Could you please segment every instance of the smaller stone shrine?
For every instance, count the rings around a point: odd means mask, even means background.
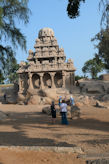
[[[65,88],[69,90],[70,90],[72,85],[74,85],[75,78],[74,74],[75,70],[73,63],[73,62],[70,58],[66,63],[66,57],[63,48],[59,48],[56,38],[55,38],[53,30],[49,28],[44,28],[39,31],[38,37],[34,46],[35,50],[35,52],[34,52],[31,50],[29,50],[29,55],[27,59],[28,61],[28,63],[24,62],[22,62],[21,61],[19,70],[17,72],[19,75],[19,94],[26,95],[28,91],[28,90],[35,91],[32,93],[37,93],[37,91],[41,90],[50,89],[54,89]]]

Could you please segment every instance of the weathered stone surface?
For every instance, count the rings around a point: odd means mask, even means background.
[[[49,104],[50,105],[51,104],[53,100],[51,98],[47,97],[45,97],[44,100],[44,104]]]
[[[25,99],[25,96],[19,93],[18,98],[18,102],[21,101],[23,101],[24,103]]]
[[[109,94],[107,94],[102,97],[102,101],[109,101]]]
[[[50,97],[49,98],[53,100],[51,101],[57,101],[59,97],[57,93],[56,94],[56,89],[51,89],[53,90],[45,90],[46,96],[46,97]]]
[[[77,106],[85,105],[89,105],[90,101],[90,98],[88,96],[84,95],[79,95],[81,96],[75,97],[75,102]]]
[[[43,90],[39,90],[37,94],[42,97],[47,97],[47,95],[45,91]]]
[[[17,101],[16,97],[12,96],[13,97],[8,98],[6,103],[11,104],[16,104],[17,102]]]
[[[90,86],[87,86],[86,91],[88,93],[102,93],[103,92],[102,87],[98,86],[92,86],[94,85]]]
[[[102,108],[106,108],[105,107],[103,104],[102,102],[101,104],[101,102],[97,100],[96,103],[96,107]]]
[[[19,66],[20,66],[19,70],[17,71],[19,75],[19,93],[23,95],[23,94],[26,95],[28,91],[31,95],[39,94],[39,90],[42,90],[49,89],[47,90],[54,89],[54,88],[58,90],[59,88],[63,88],[63,92],[67,85],[70,86],[67,88],[70,88],[73,84],[74,86],[74,74],[75,70],[72,58],[67,60],[69,61],[65,62],[66,58],[63,48],[59,48],[56,38],[55,38],[53,30],[49,28],[44,28],[39,31],[38,37],[36,40],[35,47],[34,45],[35,51],[34,53],[32,50],[29,50],[28,63],[27,65],[25,62],[21,62]],[[44,96],[45,97],[49,97],[55,100],[57,96],[55,91],[50,95],[51,94]],[[66,92],[62,93],[65,94],[65,93]],[[42,95],[39,96],[44,97],[42,96]]]
[[[40,97],[38,95],[35,95],[31,96],[31,97],[28,102],[28,104],[31,104],[36,105],[40,103]]]
[[[51,115],[51,111],[50,106],[49,106],[42,108],[42,113],[44,113],[48,115]]]
[[[84,80],[85,81],[81,80],[83,81],[79,81],[80,85],[80,89],[81,93],[83,92],[91,94],[99,94],[108,93],[109,89],[109,82],[108,81],[96,80],[86,80],[88,81]]]

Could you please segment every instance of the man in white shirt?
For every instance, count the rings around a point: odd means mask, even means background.
[[[62,104],[60,106],[61,118],[62,124],[68,125],[67,114],[67,103],[66,105],[65,100],[62,100]]]

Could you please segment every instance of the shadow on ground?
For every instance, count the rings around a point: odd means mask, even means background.
[[[38,129],[47,129],[51,130],[51,133],[55,131],[55,132],[61,130],[61,128],[62,128],[66,127],[66,125],[61,125],[61,119],[62,118],[58,117],[55,125],[52,125],[51,122],[51,116],[48,116],[39,112],[29,112],[21,113],[13,112],[9,112],[8,115],[9,115],[9,119],[8,119],[3,122],[1,122],[1,126],[10,126],[16,130],[14,132],[8,131],[4,131],[0,129],[0,145],[7,146],[13,146],[11,145],[18,146],[55,146],[72,147],[77,145],[66,143],[68,142],[58,142],[53,139],[49,138],[49,135],[47,134],[46,133],[47,137],[42,138],[42,136],[38,137],[36,135],[31,138],[26,135],[25,130],[26,127],[30,128],[36,128],[36,132],[38,127]],[[67,128],[73,128],[73,127],[92,130],[97,130],[109,132],[109,122],[102,122],[98,120],[92,119],[78,119],[76,120],[69,120],[69,124],[68,126],[67,124]],[[58,134],[54,133],[54,136],[58,138],[61,138],[62,135],[67,135],[65,134]],[[100,141],[100,143],[105,142],[109,143],[109,141],[107,138],[106,141]],[[86,141],[84,141],[93,144],[95,143],[90,140]]]

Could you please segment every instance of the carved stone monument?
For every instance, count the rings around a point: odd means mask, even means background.
[[[66,57],[63,48],[59,48],[56,38],[55,38],[53,30],[49,28],[44,28],[39,31],[38,37],[34,46],[35,50],[35,52],[34,52],[31,50],[29,50],[29,55],[27,59],[28,61],[28,63],[22,62],[20,63],[20,67],[18,71],[17,72],[19,75],[19,94],[26,95],[27,91],[30,90],[38,91],[41,89],[50,89],[55,88],[53,89],[64,88],[70,88],[69,86],[75,85],[74,84],[74,75],[75,69],[73,63],[73,62],[70,58],[66,63]]]

